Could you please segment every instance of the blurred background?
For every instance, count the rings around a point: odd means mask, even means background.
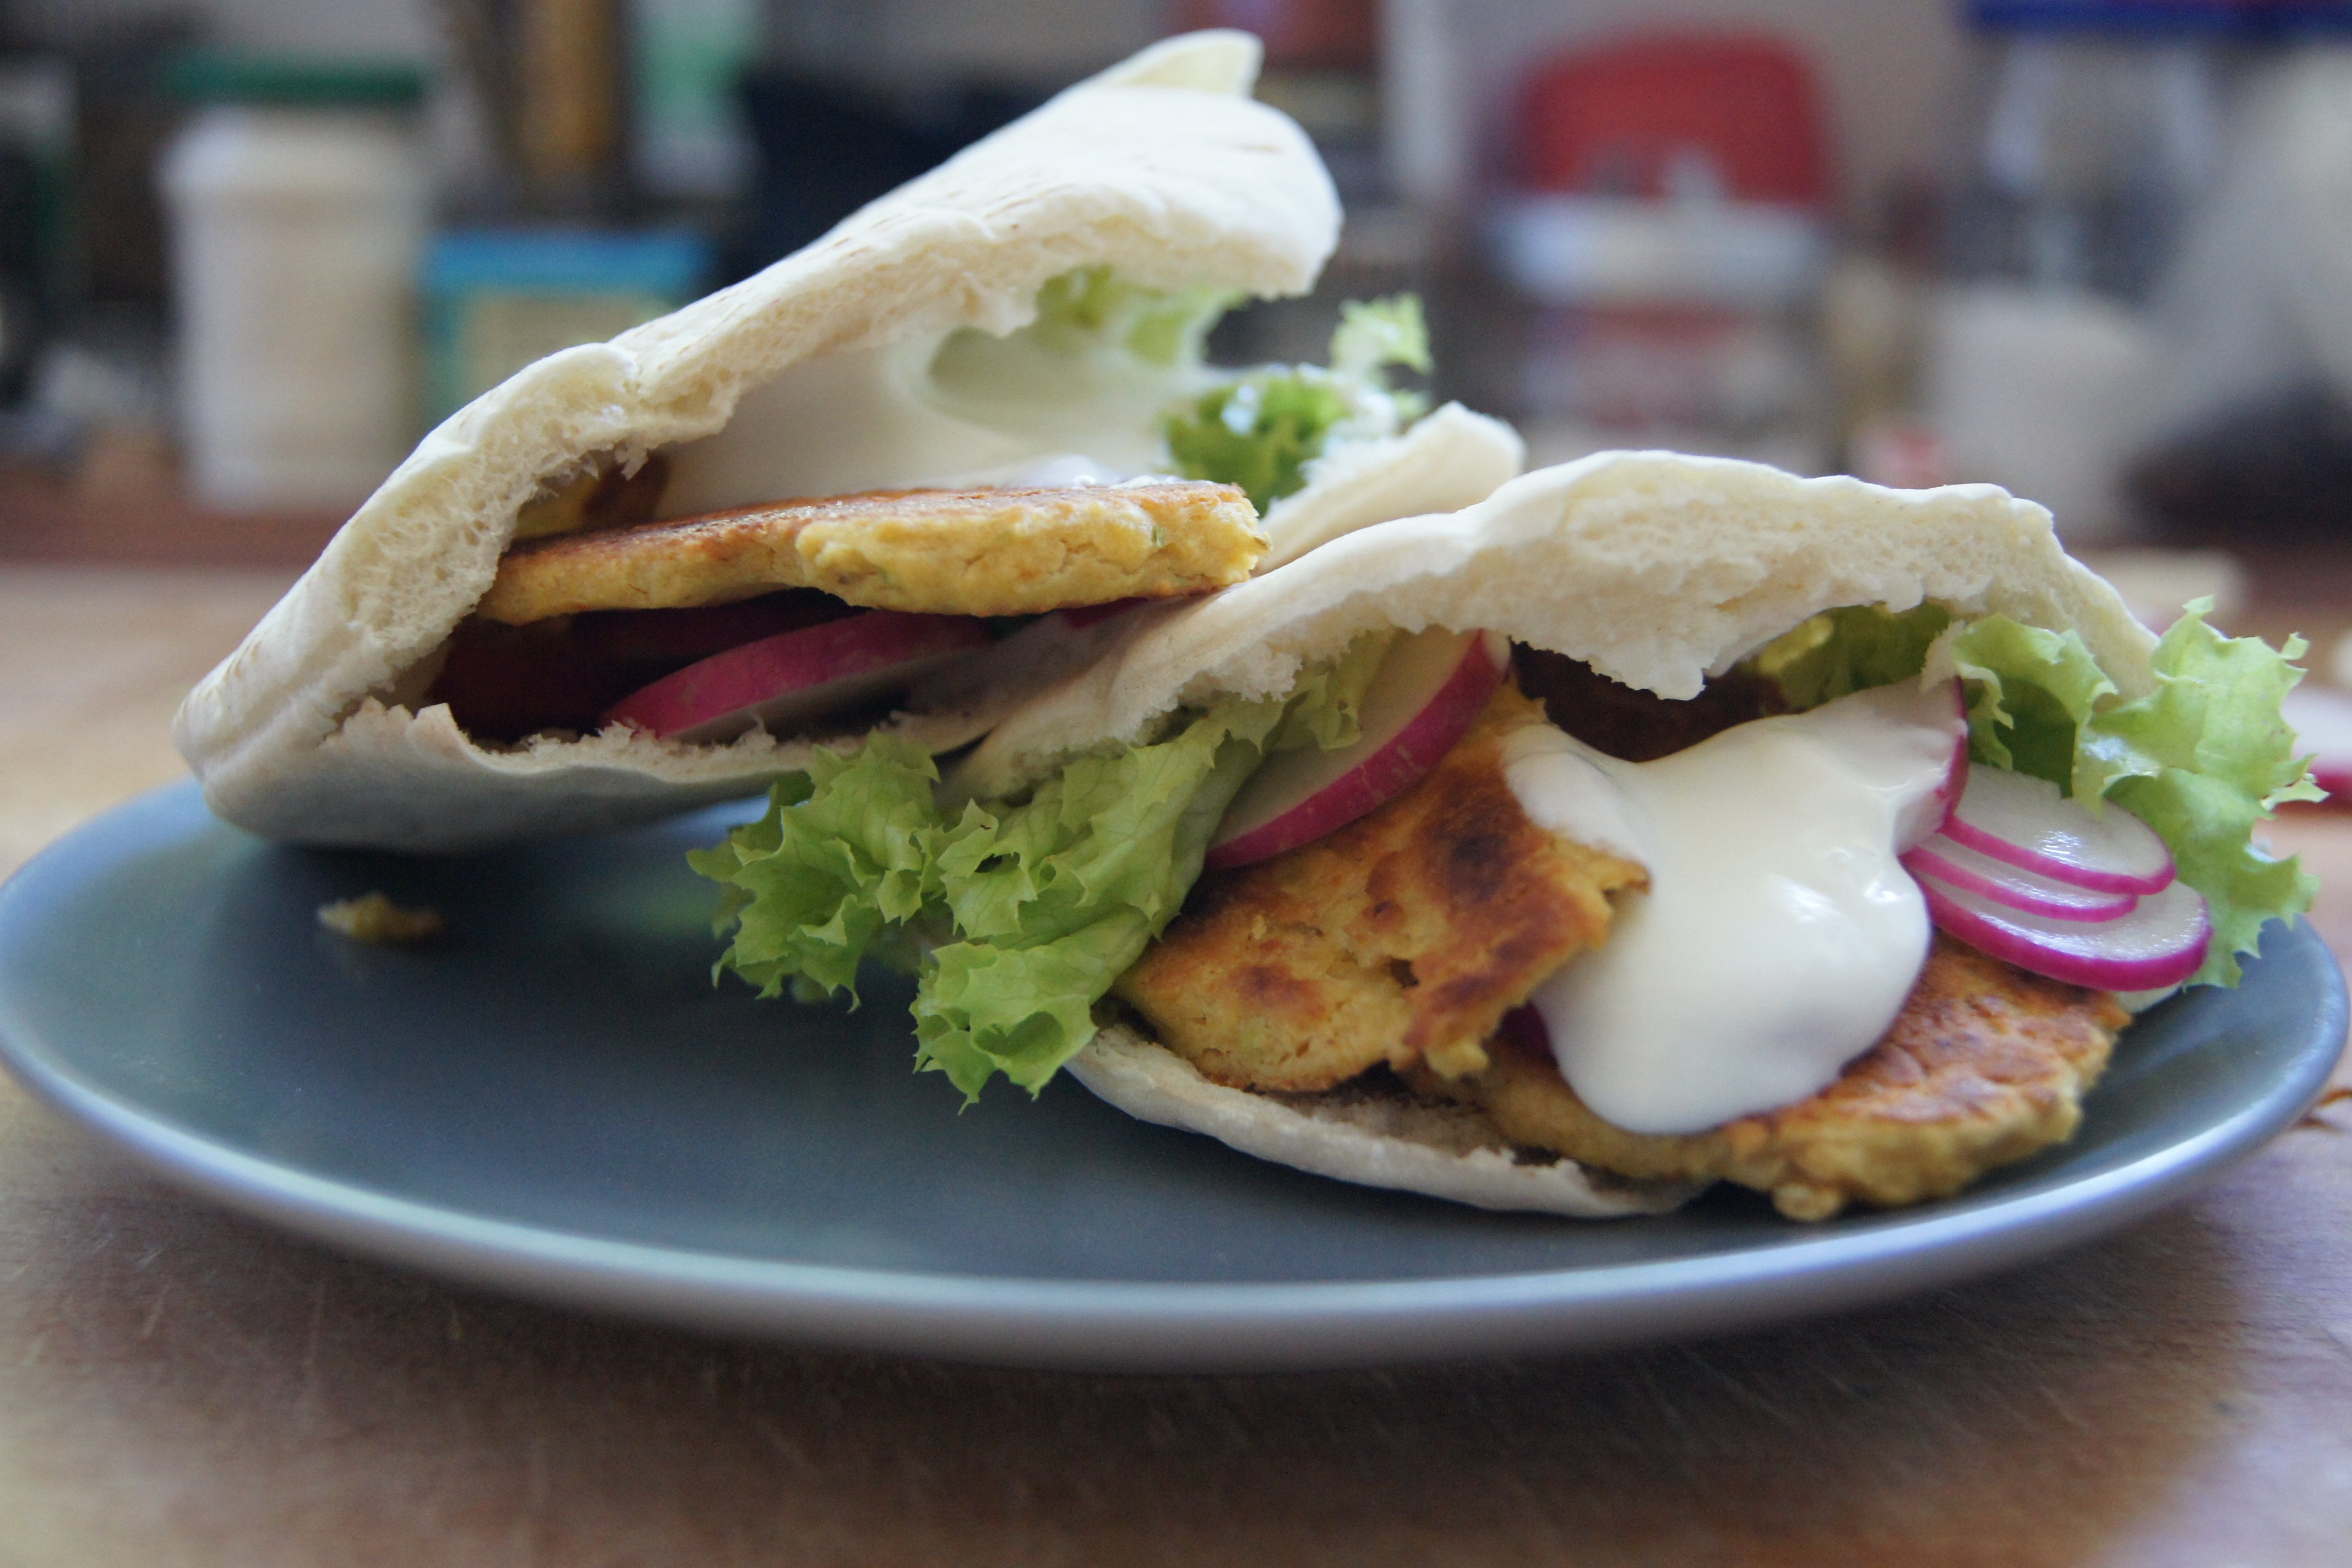
[[[1213,343],[1228,363],[1320,357],[1340,300],[1415,289],[1428,304],[1441,393],[1517,422],[1538,463],[1622,445],[1725,453],[1905,485],[1990,479],[2050,504],[2072,545],[2327,541],[2352,527],[2352,0],[0,0],[0,552],[299,561],[434,422],[531,357],[617,331],[788,253],[866,201],[1152,37],[1205,25],[1251,29],[1268,47],[1262,93],[1314,133],[1349,207],[1346,235],[1316,297],[1240,311]]]

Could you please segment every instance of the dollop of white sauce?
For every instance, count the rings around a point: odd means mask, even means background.
[[[935,476],[1010,467],[1045,455],[1035,442],[943,412],[923,396],[924,364],[936,339],[920,342],[825,355],[801,363],[743,396],[724,430],[670,450],[672,471],[661,505],[662,516],[681,516],[787,497],[832,495],[921,484]]]
[[[1546,725],[1510,736],[1504,756],[1507,781],[1531,820],[1558,834],[1638,862],[1649,871],[1649,890],[1621,895],[1609,940],[1569,963],[1534,993],[1564,1078],[1597,1115],[1633,1132],[1693,1132],[1814,1094],[1886,1031],[1924,964],[1931,931],[1921,893],[1896,857],[1934,818],[1962,722],[1909,686],[1858,693],[1803,714],[1751,721],[1675,754],[1640,765],[1609,757]]]
[[[800,363],[743,395],[724,430],[676,447],[661,514],[671,518],[786,497],[836,495],[871,489],[1118,481],[1152,473],[1169,463],[1158,426],[1162,409],[1216,378],[1198,365],[1150,366],[1124,356],[1055,355],[1017,334],[1003,339],[968,331],[923,335],[883,347],[825,354]]]

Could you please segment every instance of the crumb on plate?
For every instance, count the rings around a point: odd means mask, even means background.
[[[316,911],[320,925],[354,941],[379,945],[399,945],[419,942],[443,933],[446,923],[439,911],[427,907],[407,908],[396,904],[381,890],[372,890],[360,898],[322,903]]]

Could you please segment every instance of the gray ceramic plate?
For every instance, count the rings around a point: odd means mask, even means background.
[[[1125,1117],[1062,1081],[1034,1103],[1000,1087],[967,1113],[941,1078],[913,1074],[903,991],[876,984],[859,1012],[759,1003],[739,984],[710,984],[709,892],[680,856],[721,834],[725,814],[467,859],[431,860],[272,848],[214,821],[189,785],[150,795],[64,839],[0,889],[0,1055],[33,1090],[181,1184],[293,1229],[385,1258],[560,1301],[821,1342],[984,1360],[1139,1369],[1316,1365],[1585,1346],[1722,1329],[1850,1306],[1999,1268],[2077,1242],[2165,1204],[2295,1120],[2320,1089],[2346,1037],[2346,994],[2336,965],[2310,930],[2277,928],[2242,990],[2184,996],[2133,1026],[2075,1143],[2005,1173],[1956,1202],[1799,1228],[1745,1194],[1721,1193],[1667,1217],[1600,1224],[1498,1215],[1316,1179]],[[451,936],[422,952],[362,948],[317,929],[316,905],[373,889],[446,912]]]

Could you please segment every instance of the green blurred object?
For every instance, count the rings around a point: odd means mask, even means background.
[[[403,60],[268,55],[197,48],[174,56],[164,68],[163,85],[168,97],[186,103],[228,103],[294,107],[316,106],[409,108],[423,102],[429,79],[423,65]]]
[[[741,77],[758,51],[761,9],[759,0],[635,0],[630,10],[633,61],[631,125],[637,177],[654,191],[684,196],[725,197],[740,189],[752,174],[754,152],[740,100]]]

